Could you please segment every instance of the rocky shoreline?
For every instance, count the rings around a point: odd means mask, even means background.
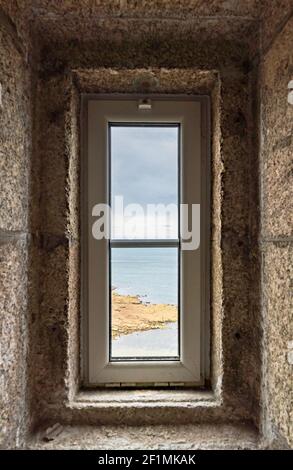
[[[161,329],[165,327],[167,323],[178,321],[178,313],[177,306],[168,304],[151,304],[145,303],[137,296],[121,295],[114,291],[112,291],[112,339],[117,339],[119,336],[154,329]]]

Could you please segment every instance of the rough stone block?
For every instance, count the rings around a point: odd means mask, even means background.
[[[262,110],[261,114],[262,120],[262,165],[263,199],[262,230],[264,237],[281,237],[292,236],[293,190],[293,162],[292,158],[293,146],[292,124],[293,120],[293,106],[288,103],[288,83],[293,77],[293,67],[292,51],[293,43],[293,17],[274,42],[274,46],[270,49],[264,58],[261,72],[262,76]]]
[[[292,243],[285,243],[281,244],[267,243],[265,248],[264,259],[264,283],[263,287],[264,297],[263,301],[264,313],[264,344],[265,366],[264,374],[265,386],[265,409],[271,427],[276,427],[289,443],[293,446],[293,422],[292,401],[293,397],[292,366],[288,361],[288,353],[290,342],[293,338],[292,286],[293,272],[293,248]]]
[[[28,226],[28,208],[29,186],[30,156],[31,144],[30,89],[29,74],[22,57],[16,49],[10,36],[6,31],[0,28],[0,82],[2,90],[2,105],[0,109],[0,170],[1,174],[0,183],[0,228],[7,230],[26,230]]]
[[[0,445],[16,446],[21,444],[22,434],[25,427],[25,418],[27,410],[25,398],[26,384],[26,359],[27,337],[27,312],[28,300],[27,296],[28,282],[27,268],[28,254],[28,249],[26,240],[21,240],[0,244],[0,329],[1,343],[0,366],[0,423]]]

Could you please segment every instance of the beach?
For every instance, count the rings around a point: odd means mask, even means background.
[[[126,295],[122,295],[114,291],[112,293],[112,338],[116,339],[120,336],[143,331],[158,329],[164,329],[167,323],[177,322],[178,318],[178,313],[176,305],[164,304],[151,304],[143,302],[138,296]]]

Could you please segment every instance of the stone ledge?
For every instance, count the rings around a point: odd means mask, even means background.
[[[213,425],[228,423],[232,424],[251,423],[251,416],[239,404],[220,400],[209,391],[159,390],[116,390],[104,391],[100,393],[96,390],[81,392],[71,400],[65,402],[62,406],[54,404],[44,404],[42,418],[37,425],[37,428],[45,424],[50,425],[59,422],[64,425],[97,426],[119,426],[123,425],[134,426],[149,426],[170,425],[176,422],[177,425]]]
[[[90,406],[97,404],[97,406],[104,404],[110,405],[121,404],[127,404],[134,407],[141,404],[151,405],[159,403],[178,405],[182,406],[184,404],[192,406],[219,406],[220,402],[211,391],[207,391],[187,389],[167,390],[159,389],[146,390],[140,389],[118,389],[112,390],[97,389],[82,391],[76,395],[71,405],[74,407],[86,406],[87,402]]]
[[[41,429],[36,435],[32,436],[27,445],[28,449],[47,449],[51,450],[56,449],[109,450],[113,449],[118,450],[151,449],[181,450],[194,449],[248,449],[257,450],[263,445],[257,432],[254,428],[247,425],[230,425],[226,424],[216,425],[210,425],[202,424],[200,425],[186,425],[180,426],[176,425],[158,426],[64,426],[62,432],[53,440],[46,443],[43,438],[46,429]]]

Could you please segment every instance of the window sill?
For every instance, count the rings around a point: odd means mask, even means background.
[[[197,425],[182,425],[144,426],[140,425],[134,426],[117,425],[113,426],[89,426],[83,425],[65,426],[60,434],[53,441],[43,442],[44,429],[42,429],[36,434],[30,437],[27,448],[34,450],[43,450],[47,449],[54,450],[106,450],[136,450],[140,449],[151,450],[204,450],[232,450],[263,449],[267,447],[253,426],[244,423],[226,424],[203,424]]]
[[[97,389],[93,390],[82,390],[70,401],[66,403],[63,415],[64,422],[95,425],[99,424],[104,425],[158,425],[175,423],[180,424],[218,421],[226,416],[227,412],[220,398],[215,396],[211,391],[194,390],[173,390],[140,390],[136,389],[130,390],[114,390]],[[60,420],[60,411],[55,418]],[[231,410],[228,410],[228,415],[231,416]]]
[[[130,390],[116,389],[114,390],[96,389],[94,390],[83,390],[78,393],[71,404],[71,406],[82,407],[82,405],[98,406],[103,405],[113,406],[123,404],[131,406],[148,405],[153,406],[158,405],[185,406],[219,406],[220,402],[211,391],[206,391],[190,389],[170,390],[150,390],[136,389]]]

